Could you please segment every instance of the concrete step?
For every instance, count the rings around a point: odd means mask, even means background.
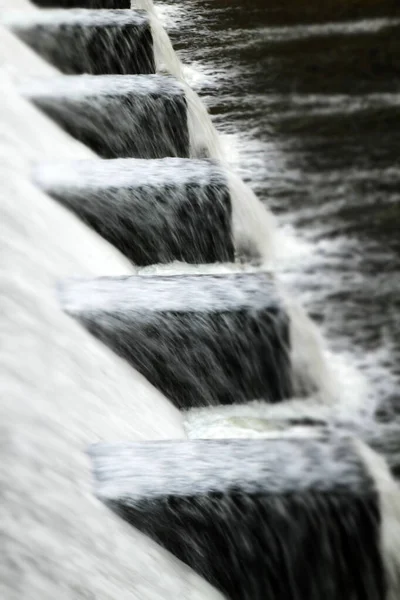
[[[60,298],[64,310],[79,321],[92,333],[123,357],[180,408],[240,403],[259,398],[269,402],[278,402],[290,396],[292,387],[289,322],[269,274],[258,270],[212,274],[161,274],[157,274],[117,278],[79,279],[68,280],[59,285]]]
[[[34,179],[43,190],[68,207],[137,265],[146,265],[179,261],[195,263],[234,262],[235,254],[232,226],[232,207],[226,172],[217,163],[210,161],[173,158],[155,160],[129,159],[82,161],[41,164],[34,170]]]
[[[90,452],[93,462],[96,495],[121,517],[166,548],[233,600],[337,600],[350,597],[354,600],[384,600],[386,593],[384,550],[381,544],[382,509],[374,478],[352,439],[323,435],[319,439],[231,440],[166,441],[158,442],[101,444],[91,447]]]
[[[121,158],[126,157],[149,158],[162,158],[168,156],[188,157],[196,153],[196,148],[191,148],[188,124],[188,112],[184,84],[171,77],[156,75],[107,75],[101,76],[81,75],[29,80],[20,87],[21,94],[31,101],[70,134],[88,146],[103,158]]]
[[[6,13],[1,20],[13,33],[45,59],[66,74],[90,74],[94,75],[115,74],[150,74],[156,72],[156,62],[154,52],[151,20],[146,12],[130,10],[103,10],[68,9],[62,10],[22,11],[14,13]]]

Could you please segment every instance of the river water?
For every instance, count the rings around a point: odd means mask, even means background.
[[[266,9],[263,0],[206,1],[193,0],[189,3],[178,2],[158,4],[160,14],[181,60],[187,65],[190,82],[205,102],[219,131],[224,137],[231,164],[277,217],[280,230],[291,241],[279,268],[280,278],[320,327],[331,349],[360,370],[379,399],[382,417],[399,408],[400,308],[400,10],[392,2],[338,3],[323,5],[286,2]]]

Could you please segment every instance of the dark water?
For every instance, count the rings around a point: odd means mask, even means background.
[[[392,2],[338,0],[334,2],[304,3],[287,0],[265,9],[266,0],[193,0],[164,5],[171,26],[170,35],[181,59],[203,73],[203,77],[195,81],[195,87],[209,107],[219,131],[233,136],[241,152],[236,168],[278,218],[280,226],[294,232],[309,248],[301,261],[294,251],[293,266],[286,267],[282,277],[320,325],[332,349],[350,353],[372,381],[387,406],[398,407],[400,396],[397,392],[400,368],[400,3]]]

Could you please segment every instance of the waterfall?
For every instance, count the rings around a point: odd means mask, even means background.
[[[122,157],[136,157],[153,158],[167,156],[189,156],[192,151],[188,136],[186,105],[183,87],[179,82],[167,77],[157,75],[139,76],[96,76],[82,75],[71,77],[62,77],[30,82],[21,87],[22,94],[31,100],[60,124],[72,135],[85,143],[100,155],[107,158]]]
[[[214,161],[194,159],[165,158],[160,160],[124,159],[101,161],[40,164],[35,171],[35,177],[43,189],[68,206],[129,257],[138,265],[186,260],[190,263],[225,262],[232,261],[235,253],[238,261],[265,264],[273,264],[275,224],[274,219],[239,177]],[[204,233],[199,224],[207,225]],[[197,209],[189,210],[194,205]]]
[[[271,212],[266,209],[252,191],[237,175],[230,171],[228,178],[228,182],[232,203],[232,216],[238,255],[241,260],[254,260],[262,264],[269,266],[273,266],[276,250],[276,222]]]
[[[7,565],[2,584],[7,598],[54,599],[64,594],[69,597],[205,600],[313,599],[397,600],[400,588],[400,490],[394,478],[400,471],[399,424],[376,422],[376,400],[367,380],[343,354],[332,352],[317,326],[291,292],[287,265],[296,261],[300,246],[279,227],[279,221],[242,179],[201,97],[184,81],[186,72],[150,0],[38,0],[35,5],[19,0],[20,14],[2,14],[0,32],[0,110],[0,273],[1,387],[0,424],[4,439],[0,480],[7,515],[3,520]],[[93,468],[94,498],[90,480],[90,460]]]
[[[341,597],[344,589],[354,597],[383,600],[386,596],[385,565],[381,557],[380,536],[376,516],[379,511],[374,482],[384,479],[381,469],[376,473],[367,453],[348,439],[331,439],[323,436],[318,439],[228,440],[177,442],[98,444],[90,449],[94,467],[96,496],[121,517],[187,562],[233,600],[250,600],[263,597],[266,591],[269,598],[318,598],[320,589],[331,600]],[[388,505],[387,524],[399,513]],[[382,487],[383,502],[390,504],[390,491]],[[395,544],[385,538],[384,547],[393,551]],[[335,561],[330,551],[331,546],[341,557]],[[233,562],[238,569],[225,568]],[[312,502],[306,497],[311,490]],[[148,463],[154,466],[149,474]],[[370,543],[360,543],[360,537]]]
[[[168,156],[195,157],[219,157],[219,147],[217,134],[204,107],[197,96],[184,83],[169,76],[155,75],[109,75],[101,76],[81,75],[74,76],[27,80],[20,87],[22,93],[56,121],[69,133],[92,148],[95,152],[106,158],[138,157],[145,158],[159,158]]]
[[[158,17],[154,14],[150,14],[150,21],[153,39],[156,71],[159,72],[166,72],[171,74],[178,78],[184,78],[182,65],[174,50],[169,37],[162,25]],[[145,7],[150,2],[138,2],[137,8],[149,9]]]
[[[146,74],[155,73],[155,55],[150,21],[146,13],[127,10],[106,11],[102,10],[94,11],[83,9],[74,10],[24,11],[8,14],[1,20],[13,33],[45,59],[67,74],[133,74],[137,73]]]
[[[191,273],[113,278],[79,279],[67,281],[59,287],[61,303],[66,312],[77,319],[94,335],[115,350],[180,408],[208,406],[246,402],[255,397],[263,397],[266,402],[276,403],[291,396],[291,368],[289,358],[289,321],[277,298],[269,275],[260,271],[237,271],[233,269],[229,274]]]
[[[4,14],[1,22],[23,41],[45,59],[67,74],[148,74],[158,72],[165,72],[183,78],[181,64],[174,51],[168,35],[155,15],[148,15],[145,11],[117,10],[91,10],[75,9],[40,11],[15,11]]]

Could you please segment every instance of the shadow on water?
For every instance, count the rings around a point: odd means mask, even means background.
[[[336,0],[328,2],[289,0],[265,6],[264,0],[196,0],[189,6],[174,2],[170,34],[183,60],[202,73],[193,83],[207,103],[219,130],[236,139],[240,156],[234,165],[279,218],[282,226],[292,228],[311,245],[310,255],[300,264],[286,269],[284,277],[315,319],[321,324],[333,347],[354,351],[361,367],[366,370],[385,398],[396,396],[400,372],[400,62],[400,3],[387,0]]]

